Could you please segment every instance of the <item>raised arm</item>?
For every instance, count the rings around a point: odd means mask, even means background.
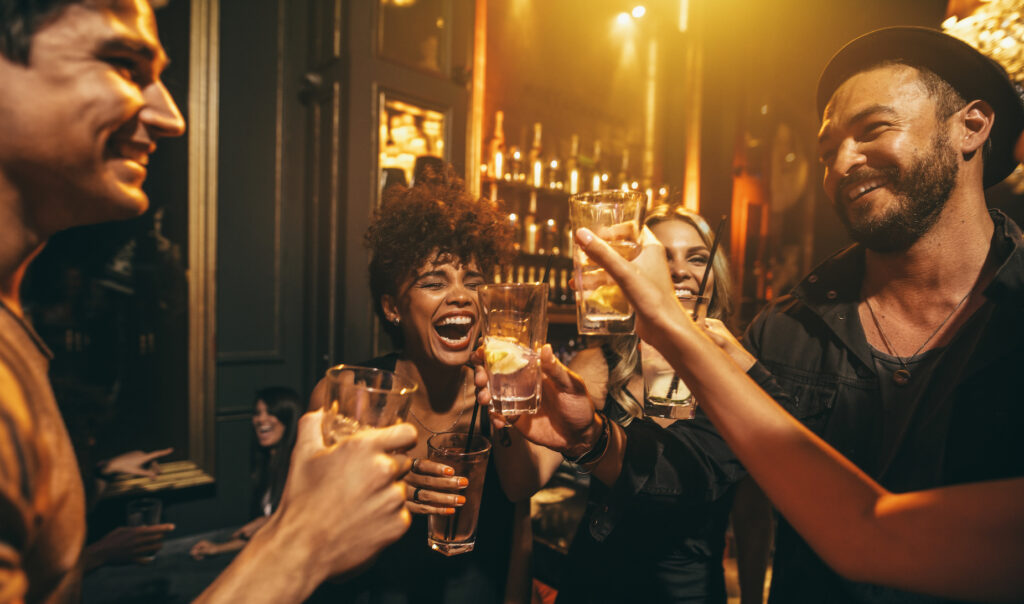
[[[636,308],[638,334],[661,351],[702,402],[702,407],[775,505],[827,563],[847,578],[955,598],[1013,601],[1024,597],[1024,508],[1024,479],[979,483],[901,494],[890,494],[777,405],[709,337],[697,329],[676,304],[669,304],[672,293],[663,248],[645,229],[643,253],[633,264],[625,261],[589,231],[580,230],[576,238],[588,255],[612,273]],[[644,275],[665,275],[656,280]]]

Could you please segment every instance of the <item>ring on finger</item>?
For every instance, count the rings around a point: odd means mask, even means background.
[[[421,503],[421,500],[419,499],[419,495],[422,488],[418,487],[414,489],[411,500],[416,503]]]

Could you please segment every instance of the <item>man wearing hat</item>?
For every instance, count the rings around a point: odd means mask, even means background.
[[[824,169],[824,186],[837,214],[856,243],[823,262],[789,294],[777,300],[754,320],[746,335],[746,345],[759,360],[749,372],[794,415],[881,484],[895,492],[1024,475],[1024,406],[1019,404],[1024,353],[1024,243],[1019,226],[1000,212],[986,208],[984,189],[1004,179],[1015,168],[1014,147],[1024,127],[1024,110],[1017,92],[1000,67],[963,42],[929,28],[898,27],[874,31],[846,45],[830,60],[818,84],[819,153]],[[771,602],[917,602],[931,599],[844,580],[828,568],[784,520],[779,520]]]

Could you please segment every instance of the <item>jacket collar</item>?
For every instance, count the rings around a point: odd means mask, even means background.
[[[823,321],[866,366],[870,367],[873,362],[860,322],[856,318],[865,268],[864,248],[859,244],[853,244],[829,257],[809,273],[792,291],[792,295]],[[990,300],[998,304],[1024,305],[1024,236],[1019,226],[999,209],[989,209],[995,226],[989,252],[1002,259],[994,277],[982,293]]]

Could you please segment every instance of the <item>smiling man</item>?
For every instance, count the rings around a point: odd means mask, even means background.
[[[819,151],[824,170],[824,186],[837,214],[856,243],[823,262],[793,290],[759,315],[747,332],[747,345],[760,361],[750,372],[804,423],[887,488],[895,492],[1024,475],[1024,412],[1019,404],[1019,368],[1024,365],[1024,252],[1020,228],[1003,214],[986,208],[984,189],[1003,180],[1014,168],[1013,147],[1024,126],[1024,110],[1019,97],[1001,68],[964,43],[931,29],[902,27],[876,31],[851,42],[831,59],[819,82]],[[850,602],[927,601],[931,599],[844,580],[826,567],[784,520],[779,521],[771,602]]]
[[[70,227],[137,216],[147,210],[148,200],[142,189],[149,157],[160,138],[183,134],[185,121],[159,78],[167,60],[157,35],[154,15],[146,0],[0,0],[0,603],[78,601],[80,556],[85,535],[84,495],[74,454],[47,377],[50,354],[23,316],[19,290],[28,265],[54,233]],[[361,433],[327,450],[319,435],[319,414],[308,414],[301,421],[288,480],[277,513],[203,597],[208,601],[301,601],[325,578],[357,567],[400,536],[409,525],[404,486],[396,482],[408,469],[408,462],[388,452],[408,449],[415,441],[415,430],[407,424]]]

